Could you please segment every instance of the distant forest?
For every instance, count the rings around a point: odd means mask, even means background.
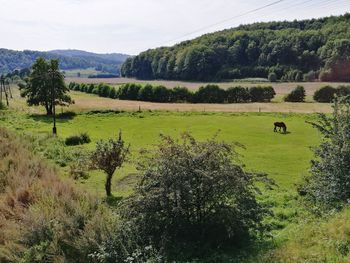
[[[5,74],[13,72],[15,70],[19,70],[32,67],[32,65],[38,57],[42,57],[46,59],[59,59],[61,70],[82,69],[93,68],[99,71],[114,74],[119,74],[121,64],[130,56],[122,54],[98,54],[77,50],[58,50],[46,52],[32,51],[27,50],[23,51],[17,51],[5,49],[0,49],[0,74]]]
[[[273,82],[277,79],[287,81],[312,81],[318,79],[325,81],[350,81],[350,13],[340,16],[300,21],[282,22],[256,23],[205,35],[190,41],[186,41],[172,47],[163,47],[146,51],[126,60],[121,69],[122,75],[126,77],[135,77],[141,79],[158,79],[212,81],[217,80],[251,78],[270,78]]]

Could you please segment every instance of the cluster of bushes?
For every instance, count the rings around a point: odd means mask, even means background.
[[[122,85],[117,89],[105,84],[84,84],[70,83],[69,88],[72,90],[96,94],[102,97],[106,97],[123,100],[134,100],[165,103],[183,102],[198,103],[235,103],[258,102],[268,102],[272,100],[276,94],[273,88],[269,86],[265,87],[256,86],[256,87],[245,88],[240,86],[230,88],[225,90],[216,85],[206,85],[193,92],[184,87],[176,87],[172,89],[169,89],[161,85],[155,86],[149,84],[143,85],[131,83]]]
[[[65,144],[68,146],[72,146],[86,144],[91,142],[91,140],[88,134],[86,133],[82,133],[78,135],[74,135],[66,138],[65,140]]]
[[[337,96],[345,96],[350,95],[350,86],[340,86],[336,88],[328,85],[321,88],[315,92],[313,97],[315,101],[323,103],[329,103],[333,101],[336,95]]]

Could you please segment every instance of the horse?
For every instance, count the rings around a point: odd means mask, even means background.
[[[282,129],[284,134],[285,133],[287,132],[287,127],[285,123],[283,122],[275,122],[274,125],[274,132],[278,132],[277,131],[281,132]]]

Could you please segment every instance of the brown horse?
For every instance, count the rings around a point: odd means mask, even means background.
[[[287,127],[285,123],[283,122],[275,122],[274,125],[274,132],[278,132],[277,131],[281,132],[282,129],[284,134],[285,133],[287,132]]]

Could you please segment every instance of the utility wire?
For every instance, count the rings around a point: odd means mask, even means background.
[[[218,22],[201,28],[183,35],[179,37],[172,39],[163,43],[163,44],[167,44],[167,43],[182,39],[188,36],[201,32],[205,30],[230,21],[243,16],[259,11],[286,1],[287,0],[279,0],[269,4],[259,7],[249,11],[243,13],[224,20]]]

